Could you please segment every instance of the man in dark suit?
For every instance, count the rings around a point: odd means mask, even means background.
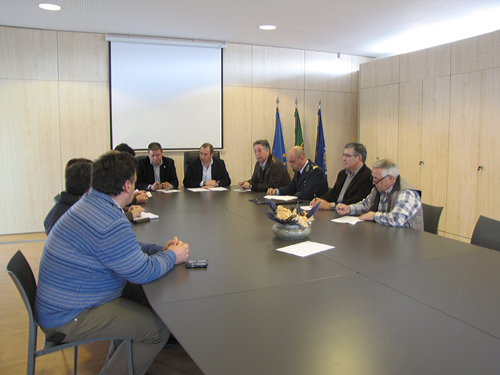
[[[213,146],[209,143],[204,143],[200,148],[200,157],[189,162],[183,182],[185,188],[197,188],[202,187],[207,188],[219,186],[228,186],[231,184],[231,180],[226,169],[224,161],[218,158],[213,158],[214,153]]]
[[[338,203],[343,203],[347,205],[353,204],[363,200],[369,194],[373,187],[371,176],[371,170],[365,164],[367,153],[365,146],[360,143],[351,142],[346,145],[342,158],[345,168],[339,172],[334,186],[325,194],[319,198],[315,198],[310,205],[315,205],[320,202],[319,209],[334,209]]]
[[[274,156],[270,151],[270,146],[267,140],[258,140],[253,143],[254,154],[257,161],[255,165],[254,172],[251,179],[239,183],[239,187],[247,189],[249,188],[253,191],[266,191],[270,188],[275,188],[286,185],[290,183],[290,177],[283,163]]]
[[[170,158],[163,156],[163,151],[161,146],[158,142],[154,142],[148,145],[148,158],[145,158],[138,161],[136,187],[140,190],[150,190],[154,191],[160,189],[164,189],[168,190],[177,188],[179,184],[174,163],[174,161]]]
[[[320,196],[326,193],[328,189],[326,178],[322,169],[317,166],[310,160],[306,159],[304,151],[300,146],[294,146],[287,154],[287,161],[295,172],[295,174],[289,185],[276,189],[272,188],[268,189],[267,194],[270,195],[294,195],[300,199],[309,200],[313,199],[316,196]]]

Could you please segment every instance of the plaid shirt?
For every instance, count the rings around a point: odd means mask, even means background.
[[[376,211],[374,219],[377,223],[399,227],[404,226],[418,211],[421,207],[421,202],[418,192],[411,190],[404,190],[399,193],[394,206],[390,212],[390,193],[393,187],[392,185],[385,193],[381,193],[380,200],[377,212]],[[377,189],[373,188],[369,196],[357,204],[349,205],[350,211],[350,215],[357,216],[370,211],[377,193]]]

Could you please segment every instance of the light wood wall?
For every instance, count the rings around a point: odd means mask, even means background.
[[[64,188],[64,165],[72,157],[96,158],[110,148],[109,67],[108,45],[103,34],[95,34],[0,27],[0,158],[2,169],[4,213],[0,220],[0,234],[25,233],[43,231],[43,220],[53,204],[52,198]],[[255,161],[252,148],[253,139],[266,138],[273,144],[276,96],[280,102],[280,113],[286,149],[292,148],[294,140],[294,102],[297,97],[307,157],[314,159],[318,103],[321,98],[322,117],[327,148],[327,162],[330,186],[342,165],[340,156],[345,143],[358,140],[358,73],[360,64],[373,59],[347,55],[337,58],[338,54],[281,48],[234,44],[229,44],[224,51],[224,114],[224,150],[221,155],[225,161],[233,183],[250,178]],[[176,163],[179,180],[183,179],[183,152],[167,152]]]
[[[444,45],[362,64],[360,71],[360,141],[368,147],[368,166],[380,158],[390,157],[397,162],[402,176],[422,191],[423,203],[446,207],[441,217],[440,228],[441,233],[451,238],[468,241],[480,214],[500,221],[500,197],[498,190],[500,179],[500,159],[497,151],[500,138],[500,31]]]

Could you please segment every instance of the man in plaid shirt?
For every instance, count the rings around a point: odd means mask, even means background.
[[[376,162],[372,168],[372,180],[374,187],[368,197],[362,201],[355,204],[348,205],[342,204],[337,204],[337,212],[342,215],[348,214],[355,216],[359,215],[359,220],[368,220],[377,222],[381,224],[401,227],[405,226],[420,230],[423,230],[423,216],[421,200],[419,191],[399,176],[399,172],[397,166],[392,160],[387,159],[383,159]]]

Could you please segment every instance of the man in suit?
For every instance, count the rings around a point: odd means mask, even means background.
[[[269,188],[267,192],[268,195],[295,195],[300,199],[311,200],[316,196],[321,196],[328,191],[327,181],[323,171],[310,160],[306,159],[304,150],[298,146],[294,146],[287,154],[287,161],[295,172],[295,174],[289,185],[281,187],[277,189]]]
[[[140,190],[149,190],[154,191],[160,189],[166,189],[168,190],[177,188],[179,184],[174,163],[174,161],[170,158],[163,156],[163,151],[161,145],[156,142],[148,144],[148,158],[146,158],[139,160],[137,170],[137,188]]]
[[[320,197],[315,198],[310,204],[313,205],[320,203],[319,209],[335,209],[338,203],[343,203],[347,205],[359,202],[365,198],[370,192],[373,187],[371,179],[371,170],[365,164],[367,153],[365,146],[360,143],[352,142],[346,145],[342,158],[345,168],[339,172],[335,183],[333,187],[327,193]]]
[[[224,161],[218,158],[213,158],[214,153],[213,146],[209,143],[204,143],[200,148],[200,157],[189,162],[183,182],[185,188],[196,188],[200,187],[207,188],[219,186],[228,186],[231,184],[231,180],[226,169]]]
[[[290,177],[283,163],[274,156],[270,151],[270,146],[267,140],[258,140],[253,143],[254,154],[257,161],[255,165],[254,172],[251,179],[239,183],[239,187],[247,189],[249,188],[254,191],[266,191],[270,188],[276,188],[280,186],[288,185],[290,182]]]

